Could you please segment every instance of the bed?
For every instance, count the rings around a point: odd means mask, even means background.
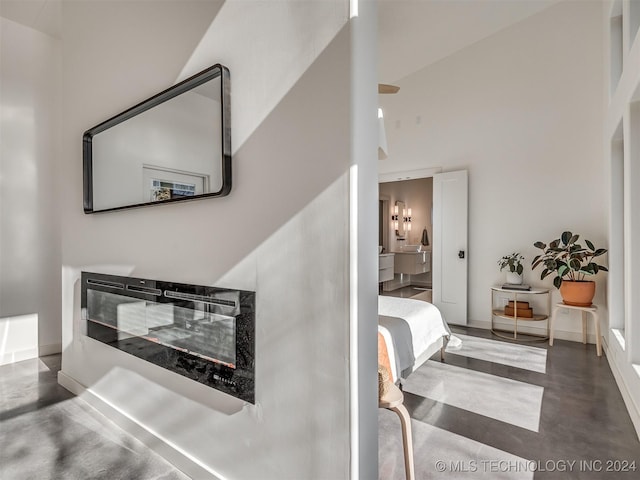
[[[442,360],[444,351],[451,334],[451,332],[440,311],[433,304],[420,300],[379,295],[378,300],[378,312],[379,320],[378,331],[384,342],[390,359],[392,378],[396,381],[406,377],[418,368],[434,354],[440,350]]]

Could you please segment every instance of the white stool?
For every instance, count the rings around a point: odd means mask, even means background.
[[[568,305],[561,302],[556,304],[554,307],[549,326],[550,331],[549,338],[549,345],[553,347],[554,331],[554,324],[558,309],[562,308],[574,310],[580,310],[582,315],[582,322],[583,344],[587,344],[587,313],[591,314],[594,320],[596,333],[596,344],[597,356],[602,356],[601,339],[601,335],[598,315],[597,312],[597,305],[592,305],[587,307]]]

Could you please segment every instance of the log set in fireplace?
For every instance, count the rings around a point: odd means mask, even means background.
[[[249,402],[255,404],[255,292],[102,274],[82,272],[81,302],[83,319],[89,337],[179,374]]]

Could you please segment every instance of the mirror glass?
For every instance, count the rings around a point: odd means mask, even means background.
[[[85,193],[84,202],[85,213],[89,213],[212,196],[222,196],[229,193],[231,185],[228,70],[220,65],[215,65],[85,132],[83,149]]]
[[[405,237],[405,224],[404,219],[406,216],[406,206],[404,202],[400,201],[396,201],[396,208],[398,227],[395,234],[399,237]]]

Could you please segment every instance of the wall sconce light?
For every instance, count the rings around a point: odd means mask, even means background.
[[[404,221],[407,226],[407,230],[410,231],[411,231],[411,220],[412,212],[411,208],[408,208],[406,212],[406,216],[404,216]]]
[[[398,205],[395,205],[394,208],[393,215],[391,216],[393,228],[396,232],[397,235],[398,233]]]
[[[404,240],[407,233],[411,231],[411,218],[412,212],[411,208],[408,208],[403,201],[397,201],[392,211],[391,219],[392,221],[392,227],[395,231],[396,237],[400,240]]]

